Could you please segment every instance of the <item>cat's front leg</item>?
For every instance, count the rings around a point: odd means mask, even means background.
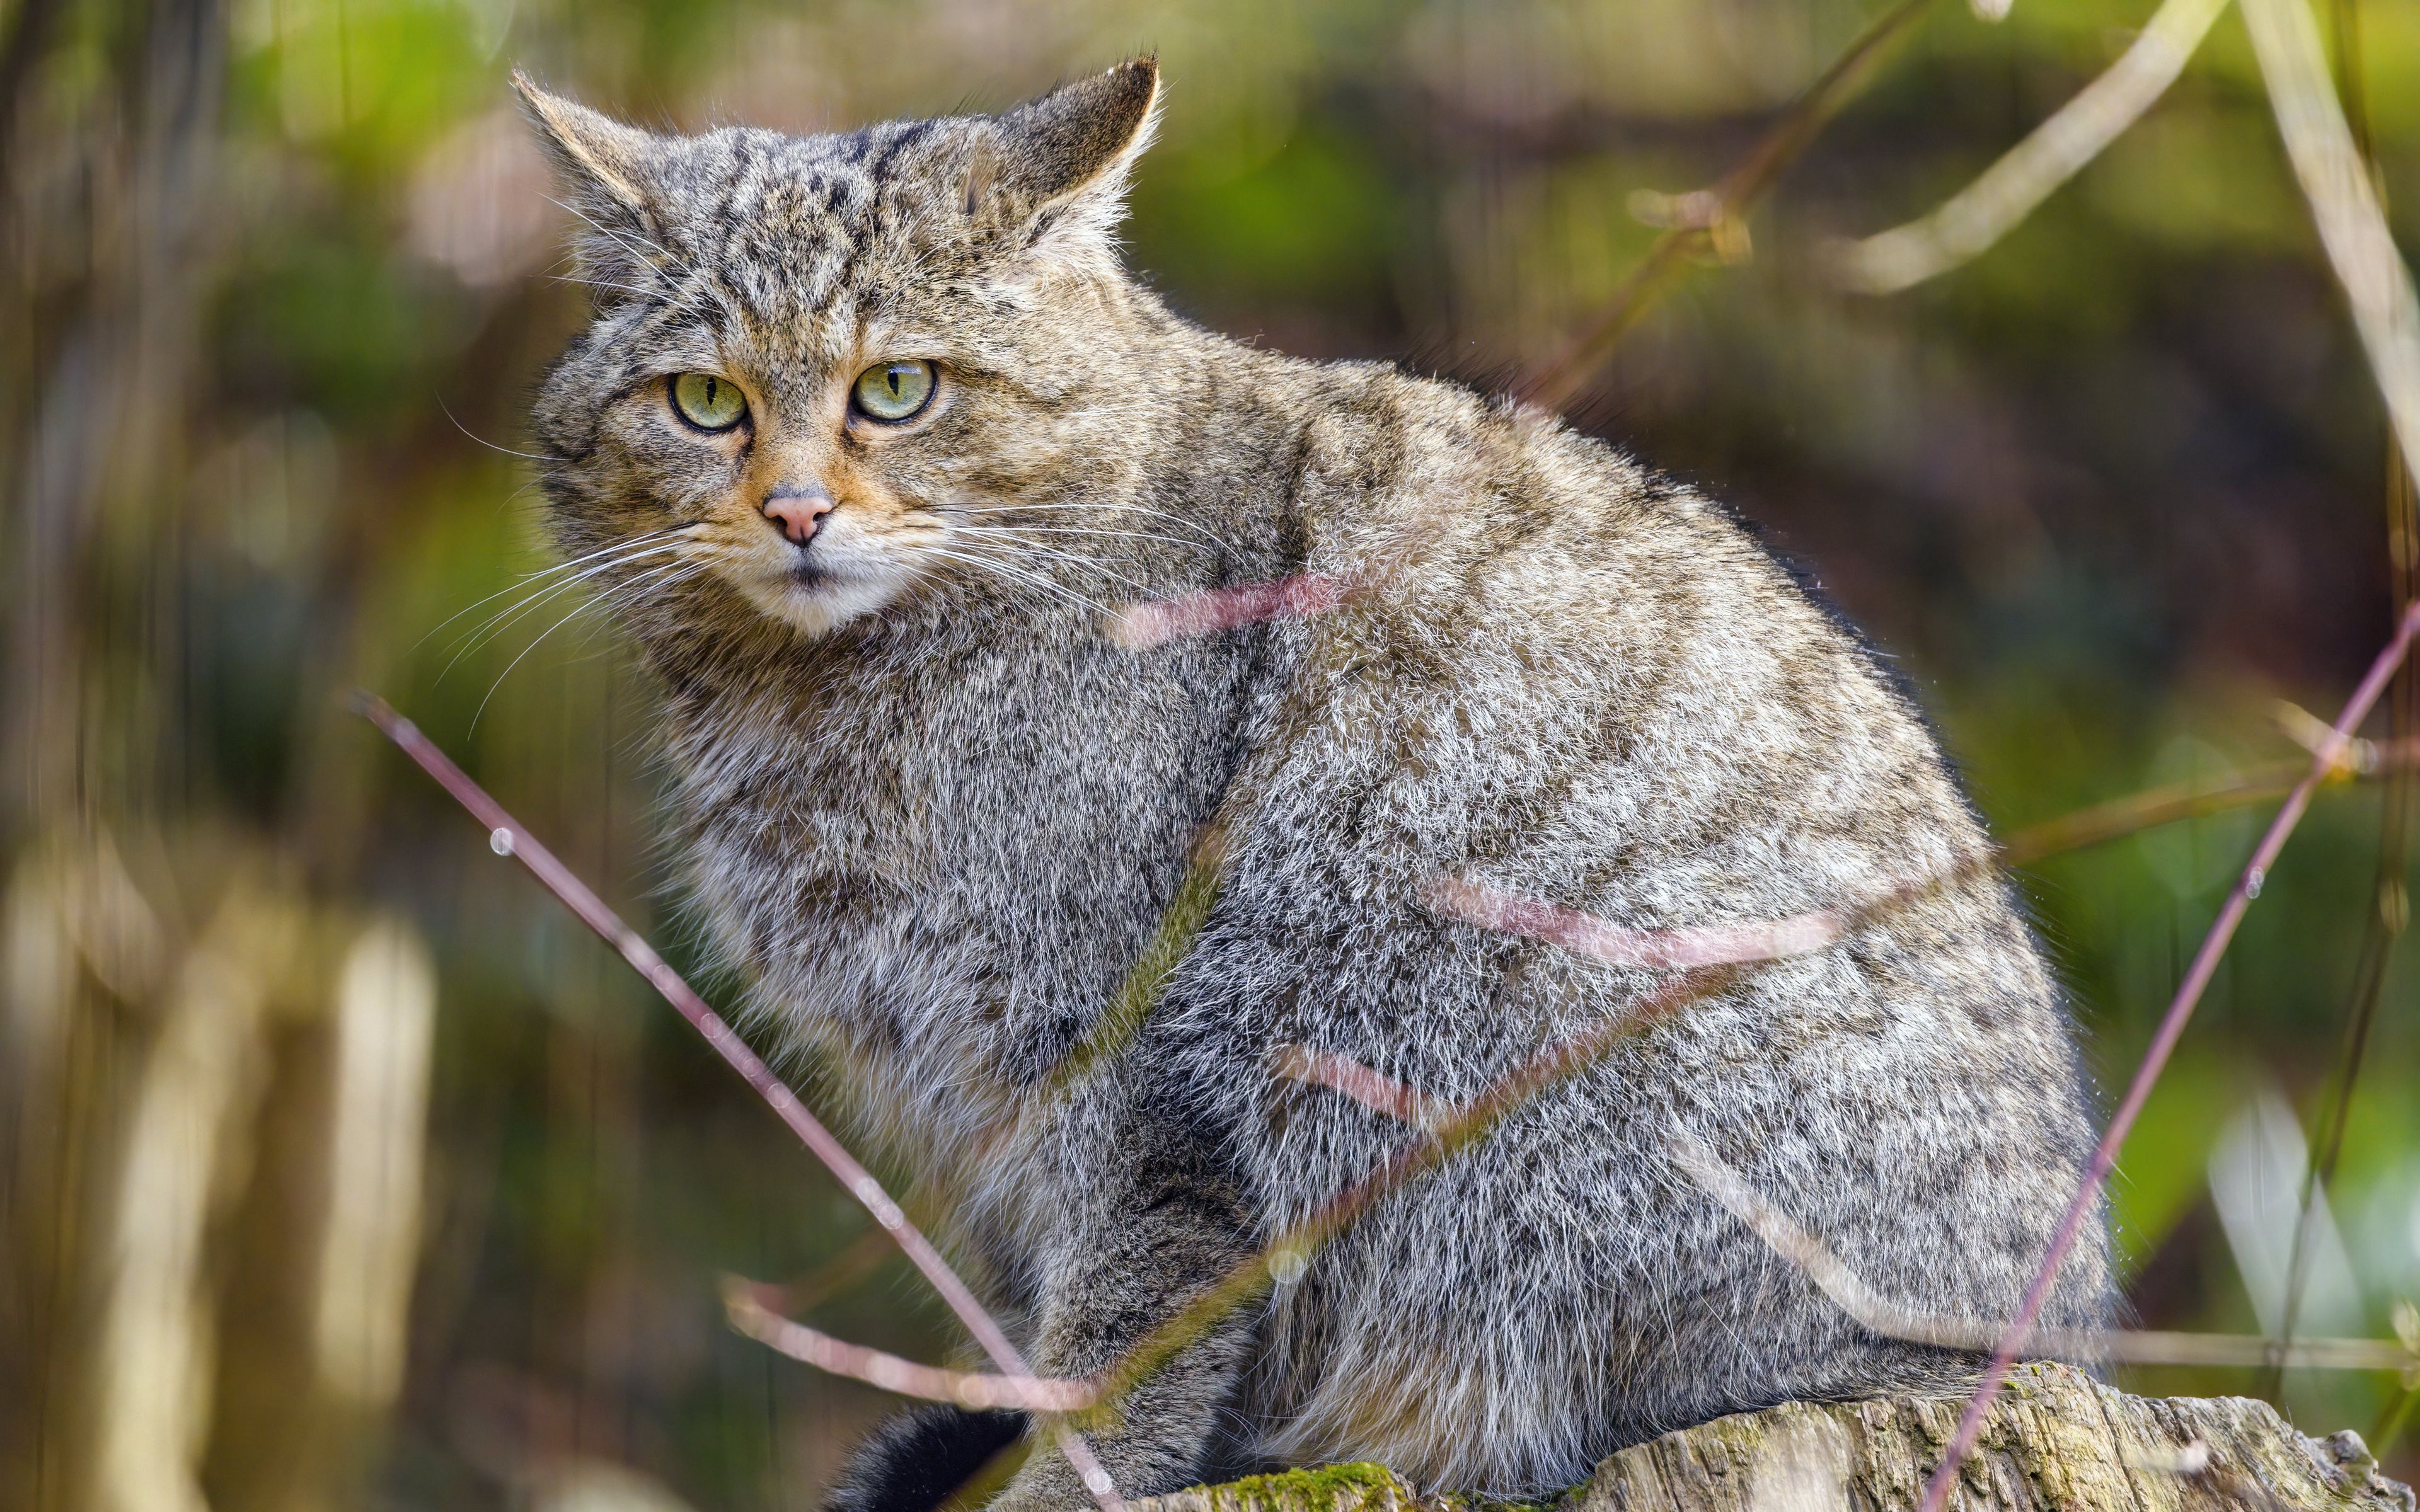
[[[1140,1134],[1109,1201],[1093,1203],[1047,1283],[1032,1365],[1045,1377],[1086,1377],[1109,1368],[1253,1252],[1243,1203],[1233,1180],[1209,1169],[1211,1162],[1163,1134]],[[1106,1412],[1084,1419],[1087,1442],[1125,1498],[1163,1494],[1202,1479],[1249,1358],[1263,1308],[1254,1299],[1215,1319]],[[1078,1512],[1093,1500],[1045,1423],[1036,1423],[1032,1456],[991,1506],[991,1512]]]

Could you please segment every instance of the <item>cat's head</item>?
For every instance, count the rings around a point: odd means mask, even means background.
[[[577,266],[597,295],[595,318],[546,380],[535,413],[558,539],[575,558],[590,553],[626,602],[654,601],[656,589],[720,582],[760,613],[817,636],[934,584],[955,583],[1069,598],[1063,564],[1084,553],[1087,501],[1120,494],[1136,470],[1135,417],[1149,378],[1134,365],[1148,302],[1125,280],[1113,240],[1129,168],[1150,139],[1160,85],[1156,62],[1141,58],[997,115],[892,123],[841,135],[797,137],[742,128],[674,137],[627,126],[515,78],[580,225]]]

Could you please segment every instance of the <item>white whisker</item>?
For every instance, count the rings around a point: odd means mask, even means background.
[[[690,525],[646,533],[628,540],[616,542],[520,578],[511,584],[466,606],[435,625],[408,649],[415,651],[429,639],[467,614],[496,599],[526,589],[545,579],[571,570],[602,556],[641,545],[681,535],[696,528]]]
[[[535,454],[519,451],[489,441],[469,430],[440,396],[438,400],[441,410],[458,432],[475,443],[505,455],[551,464],[565,464],[572,459],[543,454]]]
[[[1047,501],[1001,505],[950,504],[940,507],[947,512],[973,515],[1057,510],[1083,510],[1096,521],[1111,518],[1120,511],[1158,518],[1197,533],[1208,544],[1228,549],[1228,543],[1198,522],[1174,514],[1134,503],[1127,503],[1106,509],[1092,504],[1069,501]]]
[[[1139,594],[1150,594],[1149,587],[1109,567],[1097,560],[1039,545],[1006,530],[986,530],[975,527],[961,527],[952,532],[953,539],[981,533],[986,540],[1012,543],[1034,556],[1059,561],[1104,575]],[[978,540],[969,545],[981,545],[985,543]]]
[[[1150,540],[1187,549],[1205,549],[1205,543],[1147,532],[1114,530],[1036,522],[1019,525],[997,526],[957,526],[956,530],[964,532],[1037,532],[1061,535],[1088,535],[1121,539]]]
[[[637,233],[621,231],[608,227],[573,205],[549,195],[548,200],[571,214],[599,234],[627,247],[634,240],[668,262],[679,264],[680,260],[659,244]]]
[[[561,617],[544,632],[535,638],[505,666],[481,701],[469,726],[470,731],[475,731],[479,718],[504,682],[523,659],[558,630],[588,609],[606,606],[618,596],[646,586],[654,579],[688,567],[704,571],[699,563],[676,562],[658,568],[592,597]]]
[[[489,642],[514,624],[546,603],[601,573],[651,557],[678,550],[688,543],[676,541],[630,551],[595,565],[565,580],[556,582],[491,616],[461,638],[452,657],[438,675],[441,682],[466,655]]]
[[[525,612],[589,579],[626,564],[677,548],[680,543],[673,542],[629,549],[552,582],[537,585],[522,598],[500,609],[461,635],[455,643],[457,658],[491,632],[506,627]]]
[[[1063,585],[1047,578],[1031,574],[993,559],[961,553],[936,547],[920,548],[922,553],[966,563],[1059,596],[1074,604],[1100,614],[1108,614],[1108,610]]]
[[[712,569],[713,562],[708,561],[692,561],[684,564],[691,570],[675,574],[653,583],[636,581],[622,588],[642,587],[646,591],[632,594],[624,608],[638,604],[651,594],[660,594],[691,580]],[[598,617],[578,644],[584,647],[613,625],[611,615]],[[597,606],[610,603],[612,594],[623,591],[617,588],[591,602]]]

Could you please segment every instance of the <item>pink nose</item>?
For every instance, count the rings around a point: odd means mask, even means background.
[[[768,494],[760,508],[764,517],[777,527],[791,543],[803,546],[810,542],[816,531],[820,518],[833,508],[833,500],[822,487],[801,488],[784,486]]]

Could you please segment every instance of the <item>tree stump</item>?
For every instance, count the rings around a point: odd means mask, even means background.
[[[1948,1504],[1952,1512],[2415,1512],[2413,1489],[2383,1475],[2356,1433],[2313,1439],[2290,1427],[2269,1404],[2242,1397],[2148,1399],[2124,1394],[2065,1365],[2035,1363],[2016,1369],[1998,1398]],[[1792,1403],[1678,1430],[1608,1457],[1588,1481],[1548,1501],[1558,1512],[1915,1512],[1963,1405],[1962,1399],[1897,1397],[1841,1404]],[[1133,1503],[1136,1512],[1488,1512],[1491,1503],[1458,1495],[1425,1495],[1377,1465],[1343,1465],[1264,1476]]]

